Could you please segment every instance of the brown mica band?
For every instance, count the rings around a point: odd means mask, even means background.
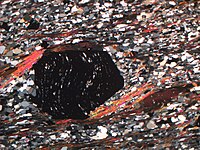
[[[96,44],[98,43],[86,41],[83,41],[78,43],[72,44],[62,44],[50,46],[47,50],[47,51],[56,52],[74,51],[101,51],[103,50],[102,46],[98,45]]]
[[[200,96],[197,94],[189,92],[191,88],[194,87],[194,83],[190,84],[178,85],[174,85],[173,87],[164,89],[159,89],[154,85],[147,83],[136,89],[137,90],[129,93],[119,99],[112,101],[109,105],[105,106],[101,106],[96,109],[96,110],[91,112],[90,115],[91,118],[88,119],[104,119],[110,116],[107,114],[111,114],[116,112],[121,109],[125,110],[123,111],[125,112],[121,112],[119,116],[125,116],[128,114],[132,113],[136,115],[137,113],[139,114],[143,112],[153,112],[157,110],[161,110],[162,108],[166,107],[167,104],[173,103],[173,101],[177,99],[179,96],[184,95],[189,95],[187,96],[195,101],[199,101]],[[135,99],[134,101],[132,100]]]

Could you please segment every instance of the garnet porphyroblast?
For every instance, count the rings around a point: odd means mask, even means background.
[[[80,47],[79,45],[72,45],[73,48],[63,51],[56,52],[54,51],[49,52],[45,52],[43,56],[33,67],[35,71],[36,97],[33,98],[34,102],[40,106],[43,110],[57,119],[69,118],[76,119],[83,119],[87,118],[90,111],[94,109],[102,104],[113,95],[120,89],[122,88],[124,83],[123,78],[108,53],[104,51],[102,51],[102,47],[97,46],[93,49],[87,50],[87,48]]]

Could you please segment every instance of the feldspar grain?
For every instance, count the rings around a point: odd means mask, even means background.
[[[4,54],[3,53],[5,50],[5,46],[0,46],[0,54]]]

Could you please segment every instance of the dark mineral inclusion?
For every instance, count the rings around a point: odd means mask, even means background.
[[[124,83],[123,77],[121,76],[119,71],[112,60],[110,56],[107,52],[97,50],[85,51],[80,51],[80,49],[75,51],[55,52],[49,52],[42,57],[33,67],[35,71],[36,96],[33,98],[34,102],[40,106],[44,112],[46,112],[51,115],[56,119],[64,119],[68,118],[75,119],[83,119],[87,118],[90,111],[94,109],[102,104],[119,90],[123,87]]]

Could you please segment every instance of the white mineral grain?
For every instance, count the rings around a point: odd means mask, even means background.
[[[175,117],[171,117],[171,121],[174,123],[179,121],[179,119]]]
[[[175,6],[177,4],[173,1],[169,1],[169,4],[173,6]]]
[[[19,117],[32,117],[32,114],[30,113],[25,113],[27,114],[23,114]]]
[[[98,126],[99,131],[98,131],[96,135],[91,137],[91,139],[97,140],[101,139],[105,139],[108,135],[107,132],[107,128],[106,128],[102,126]]]
[[[144,81],[144,77],[139,77],[139,81],[141,82]]]
[[[147,124],[146,128],[147,127],[149,129],[154,129],[158,127],[155,122],[156,121],[150,120]]]
[[[184,115],[178,115],[178,119],[179,119],[181,123],[185,122],[186,118]]]
[[[113,55],[116,51],[117,50],[112,47],[113,46],[107,46],[103,48],[106,50],[104,51],[111,52]]]
[[[128,6],[127,5],[127,3],[123,0],[119,2],[121,3],[120,4],[124,7]]]
[[[142,37],[138,40],[138,43],[143,43],[145,39],[146,38]]]
[[[34,85],[34,81],[29,79],[28,81],[27,79],[27,85]]]
[[[24,125],[30,122],[27,120],[23,120],[18,122],[14,125]]]
[[[82,40],[78,39],[74,39],[72,42],[74,45],[74,43],[78,43]]]
[[[80,4],[84,4],[90,2],[90,0],[82,0],[78,3]]]
[[[55,40],[54,43],[55,45],[59,45],[60,44],[64,42],[61,40]]]
[[[138,21],[140,21],[144,19],[145,18],[150,18],[152,15],[152,13],[141,12],[141,14],[137,16]]]
[[[115,136],[116,138],[117,134],[116,132],[112,132],[111,134],[114,138]]]
[[[193,70],[195,74],[200,73],[200,68],[194,68]]]
[[[11,59],[7,57],[6,56],[5,60],[7,64],[11,63]]]
[[[174,67],[178,64],[176,62],[172,62],[168,65],[172,68]]]
[[[54,139],[55,141],[56,137],[55,135],[51,135],[50,137],[53,141]]]
[[[160,61],[160,66],[164,66],[166,64],[167,60],[164,59],[161,63]]]
[[[40,3],[44,2],[44,0],[36,0]]]
[[[194,58],[193,57],[189,57],[188,59],[187,57],[187,61],[190,63],[194,61]]]
[[[74,13],[78,11],[78,9],[76,5],[74,5],[71,10],[71,13]]]
[[[14,107],[16,110],[20,108],[20,106],[21,105],[17,104],[15,105],[14,106]]]
[[[24,109],[18,109],[20,110],[16,111],[16,114],[25,114],[26,112],[26,110]]]
[[[112,7],[112,3],[105,2],[104,5],[106,7]]]
[[[195,110],[197,110],[199,108],[195,106],[191,106],[190,109]]]
[[[43,48],[41,46],[37,46],[36,45],[35,50],[41,50]]]
[[[4,46],[0,46],[0,54],[3,54],[5,50],[6,47]]]
[[[62,147],[61,150],[68,150],[68,147]]]
[[[11,64],[11,65],[15,66],[20,62],[16,60],[14,60],[10,62]]]
[[[197,86],[193,88],[192,87],[191,91],[194,91],[198,93],[199,95],[200,91],[200,86]]]

